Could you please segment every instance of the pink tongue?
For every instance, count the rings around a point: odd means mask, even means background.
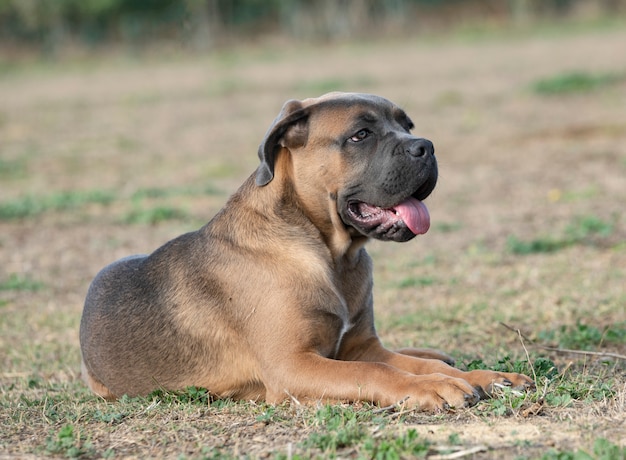
[[[420,201],[414,198],[410,197],[405,200],[396,206],[394,208],[398,214],[412,232],[417,235],[426,233],[430,226],[430,217],[426,206]]]

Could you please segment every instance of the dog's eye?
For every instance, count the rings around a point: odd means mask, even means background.
[[[351,141],[355,142],[359,142],[368,137],[371,133],[371,131],[367,129],[363,129],[361,130],[360,130],[351,137],[350,138]]]

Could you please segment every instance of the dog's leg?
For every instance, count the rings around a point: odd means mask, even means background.
[[[452,357],[441,351],[433,349],[417,348],[403,348],[394,351],[404,355],[412,356],[417,358],[434,359],[442,361],[451,366],[455,366],[455,361]]]
[[[265,373],[264,378],[267,389],[266,400],[272,404],[285,400],[288,395],[316,400],[331,400],[368,401],[386,406],[395,404],[408,398],[406,404],[427,411],[440,411],[453,407],[460,408],[475,404],[479,399],[479,395],[475,389],[464,380],[441,374],[414,375],[380,362],[341,361],[323,357],[315,353],[307,353],[294,357],[276,360],[280,365]]]
[[[481,396],[486,397],[491,394],[494,385],[510,386],[521,389],[533,389],[535,385],[531,378],[521,374],[499,372],[484,370],[462,371],[451,366],[439,359],[428,359],[414,355],[393,352],[383,347],[378,338],[373,337],[361,345],[358,359],[362,361],[381,362],[417,375],[424,375],[436,373],[445,375],[464,380],[481,392]],[[351,349],[355,349],[353,344]]]

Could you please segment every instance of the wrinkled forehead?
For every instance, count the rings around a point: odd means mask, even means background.
[[[327,127],[336,129],[361,122],[373,123],[386,121],[398,123],[407,129],[411,129],[413,124],[404,111],[399,106],[380,96],[358,93],[339,93],[335,92],[324,95],[318,98],[305,99],[301,102],[306,107],[311,107],[311,117],[316,118],[318,123]]]

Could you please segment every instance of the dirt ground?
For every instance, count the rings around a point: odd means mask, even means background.
[[[433,224],[430,233],[404,245],[374,242],[368,247],[374,259],[378,324],[383,341],[390,346],[429,346],[446,349],[462,362],[476,356],[492,364],[507,353],[520,360],[526,355],[518,336],[499,324],[504,322],[540,342],[545,334],[581,324],[626,330],[626,78],[594,90],[542,95],[532,89],[537,80],[573,73],[625,75],[626,28],[486,37],[480,40],[424,39],[311,47],[248,48],[206,56],[95,57],[71,62],[26,65],[0,73],[0,205],[20,203],[27,213],[20,218],[0,217],[0,396],[2,402],[0,458],[51,455],[45,440],[61,426],[44,414],[23,420],[21,401],[32,396],[29,382],[55,383],[75,391],[80,387],[77,327],[87,286],[99,269],[120,256],[149,252],[181,233],[198,227],[219,209],[231,192],[257,167],[257,145],[285,100],[319,95],[332,89],[380,94],[402,105],[416,124],[415,132],[434,141],[440,168],[439,186],[427,201]],[[616,396],[611,399],[550,409],[535,417],[484,417],[471,411],[446,418],[409,417],[395,428],[413,427],[434,443],[445,443],[456,433],[467,448],[485,446],[465,455],[475,458],[539,457],[550,449],[591,451],[594,440],[602,436],[623,447],[626,443],[624,362],[617,358],[610,376]],[[556,250],[519,255],[510,251],[510,237],[523,241],[563,237],[583,217],[611,224],[609,233],[587,236]],[[160,451],[133,437],[117,455],[201,457],[191,447],[178,451],[175,443]],[[288,451],[265,430],[252,436],[238,430],[246,452],[259,455]],[[549,355],[559,366],[593,374],[594,357],[548,352],[528,345],[532,356]],[[182,211],[183,218],[160,219],[149,212],[164,205]],[[592,349],[625,355],[625,338]],[[107,192],[109,200],[85,199],[93,191]],[[281,435],[301,439],[297,429],[284,428]],[[120,445],[100,441],[98,454]],[[232,416],[245,425],[245,415]],[[84,200],[72,205],[68,196]]]

